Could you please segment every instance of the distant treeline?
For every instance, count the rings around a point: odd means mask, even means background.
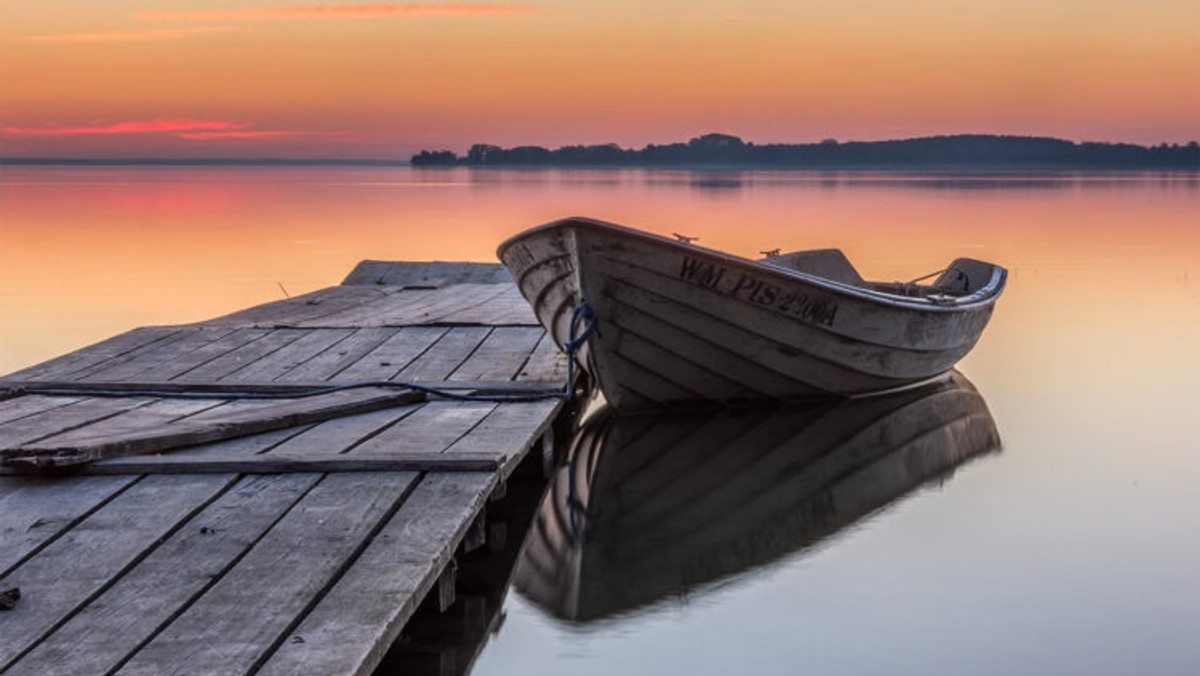
[[[640,150],[620,148],[617,144],[564,146],[553,150],[533,145],[508,148],[485,144],[474,144],[463,158],[448,150],[422,151],[410,159],[413,166],[698,166],[809,167],[825,168],[866,167],[1111,168],[1200,168],[1200,146],[1196,143],[1148,146],[1121,143],[1075,142],[1053,138],[991,135],[953,135],[901,140],[862,142],[841,142],[831,139],[818,143],[796,144],[753,144],[731,135],[713,133],[697,137],[685,143],[649,145]]]

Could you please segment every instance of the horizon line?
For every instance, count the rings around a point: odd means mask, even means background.
[[[43,156],[0,156],[0,166],[25,165],[121,165],[192,166],[196,165],[227,166],[243,165],[248,166],[318,166],[323,165],[360,166],[413,166],[411,158],[361,158],[312,156],[306,157],[233,157],[216,155],[183,157],[161,156],[106,156],[78,157],[47,155]],[[1077,141],[1060,137],[1023,134],[960,132],[863,141],[827,139],[823,141],[801,141],[756,143],[752,141],[744,141],[749,146],[787,145],[792,146],[824,145],[832,142],[838,145],[861,144],[880,144],[953,138],[983,137],[1001,139],[1018,139],[1056,141],[1076,145],[1094,144],[1137,147],[1149,150],[1164,147],[1186,147],[1195,145],[1197,141],[1151,144],[1144,144],[1125,141]],[[706,132],[693,137],[687,141],[674,141],[647,143],[641,150],[648,150],[651,146],[684,145],[708,137],[728,137],[743,141],[740,136],[723,132]],[[615,142],[603,143],[568,144],[558,148],[616,146],[624,150],[642,152],[634,146],[625,147]],[[544,146],[526,144],[507,147],[493,146],[506,150],[525,148],[551,148]],[[417,154],[453,151],[420,149]],[[495,144],[476,142],[471,146],[491,146]]]
[[[359,165],[410,165],[409,159],[380,159],[325,157],[290,158],[270,157],[249,157],[245,158],[213,156],[202,157],[95,157],[30,156],[24,157],[0,156],[0,165],[41,164],[117,164],[138,165],[201,164],[224,165],[233,164],[307,164],[311,165],[324,164]]]

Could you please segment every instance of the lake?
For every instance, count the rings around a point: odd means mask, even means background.
[[[861,465],[832,466],[833,484],[817,504],[796,499],[796,514],[726,523],[663,497],[646,529],[680,517],[714,542],[676,546],[670,535],[614,570],[591,564],[557,574],[576,586],[553,594],[538,589],[534,551],[519,562],[517,583],[504,602],[504,622],[475,662],[472,674],[752,673],[893,674],[1194,674],[1200,671],[1200,436],[1193,423],[1200,399],[1200,173],[949,173],[772,171],[21,168],[0,168],[0,252],[7,272],[0,301],[0,373],[7,373],[138,325],[187,322],[335,284],[361,259],[493,261],[496,244],[525,227],[568,215],[588,215],[652,231],[698,236],[702,245],[754,258],[766,250],[840,247],[869,279],[908,280],[940,269],[957,255],[983,258],[1009,268],[1009,285],[980,344],[959,364],[972,405],[997,433],[1000,446],[912,469],[905,480],[883,476],[901,465],[873,463],[871,485],[851,481]],[[601,436],[616,446],[661,437],[664,454],[693,437],[787,423],[718,418],[689,427],[675,420],[632,431],[607,426]],[[846,434],[898,419],[885,412],[841,411]],[[587,514],[621,514],[622,505],[601,485]],[[684,572],[650,589],[638,588],[638,580],[675,566]],[[768,477],[761,487],[786,497],[802,490]],[[847,494],[859,502],[842,519],[828,514]],[[910,401],[908,419],[940,420]],[[852,442],[833,440],[826,447],[835,455]],[[630,554],[605,550],[608,562]]]

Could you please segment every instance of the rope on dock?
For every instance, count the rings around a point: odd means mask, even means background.
[[[228,389],[208,387],[202,390],[156,389],[152,387],[111,389],[100,387],[75,387],[55,385],[11,385],[0,387],[0,400],[26,395],[99,397],[103,398],[152,397],[166,399],[272,400],[314,397],[350,390],[366,388],[409,389],[452,400],[505,403],[510,402],[534,402],[573,396],[577,369],[576,357],[580,348],[594,335],[599,335],[599,321],[594,310],[583,300],[574,309],[570,325],[570,335],[565,345],[568,359],[567,382],[563,389],[530,388],[491,392],[462,393],[447,389],[405,381],[370,381],[276,392],[252,392],[232,386]]]
[[[564,391],[539,389],[517,390],[500,393],[464,393],[403,381],[368,381],[349,384],[283,392],[249,392],[235,389],[223,390],[190,391],[143,389],[104,389],[31,386],[12,386],[0,389],[0,399],[25,395],[100,397],[116,398],[127,397],[153,397],[167,399],[205,399],[260,400],[295,399],[320,396],[343,391],[366,388],[409,389],[444,398],[461,401],[508,402],[531,402],[566,397]]]

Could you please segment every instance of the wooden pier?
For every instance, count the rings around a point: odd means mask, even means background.
[[[453,598],[454,555],[485,543],[486,505],[529,451],[541,447],[564,403],[560,397],[534,401],[458,401],[395,386],[345,390],[303,398],[248,400],[233,395],[299,393],[333,385],[397,381],[465,394],[561,389],[567,361],[540,326],[501,265],[361,263],[341,285],[191,325],[137,329],[0,379],[0,591],[21,590],[10,611],[0,612],[0,673],[237,674],[366,674],[374,669],[417,607],[431,591],[444,605]],[[188,393],[194,399],[156,396],[165,392]]]

